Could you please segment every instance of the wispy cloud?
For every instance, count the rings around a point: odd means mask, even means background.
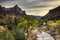
[[[27,14],[39,15],[43,16],[45,14],[51,9],[60,5],[60,0],[0,0],[0,5],[5,6],[7,7],[16,5],[16,4],[23,8],[27,11]]]

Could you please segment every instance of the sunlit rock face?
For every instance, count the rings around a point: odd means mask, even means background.
[[[42,33],[38,33],[37,36],[38,37],[37,40],[55,40],[51,35],[45,32],[40,32]]]
[[[0,32],[1,32],[5,29],[4,26],[0,26]]]

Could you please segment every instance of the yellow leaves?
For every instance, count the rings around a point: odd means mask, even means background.
[[[60,20],[56,20],[56,22],[52,21],[48,21],[47,24],[52,27],[56,27],[60,25]]]
[[[60,20],[57,20],[56,22],[59,27],[60,24]]]
[[[52,23],[48,25],[51,25],[49,26],[55,27],[58,25],[56,23]]]
[[[60,20],[58,20],[55,22],[60,24]]]

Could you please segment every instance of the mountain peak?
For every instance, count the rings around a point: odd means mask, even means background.
[[[1,8],[1,4],[0,6]]]
[[[18,5],[13,6],[16,7],[18,7]]]
[[[60,8],[60,6],[56,7],[59,8]]]
[[[15,4],[14,9],[21,10],[22,10],[17,4],[16,6]]]
[[[26,15],[25,11],[22,10],[20,7],[18,7],[18,5],[15,5],[14,7],[11,7],[11,8],[5,8],[5,7],[0,6],[0,13],[3,13],[1,15],[3,15],[2,17],[5,16],[6,17],[8,15],[8,17],[11,17],[11,18],[14,17],[15,18],[15,17],[22,17]],[[4,14],[4,15],[3,15]]]
[[[60,19],[60,6],[59,6],[55,8],[50,10],[47,15],[43,16],[42,18],[54,19],[55,18],[56,19]]]
[[[57,7],[51,10],[52,11],[60,11],[60,6]]]

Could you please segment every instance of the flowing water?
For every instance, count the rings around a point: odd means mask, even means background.
[[[42,33],[38,33],[37,36],[38,37],[37,40],[55,40],[51,35],[45,32],[40,32]]]

